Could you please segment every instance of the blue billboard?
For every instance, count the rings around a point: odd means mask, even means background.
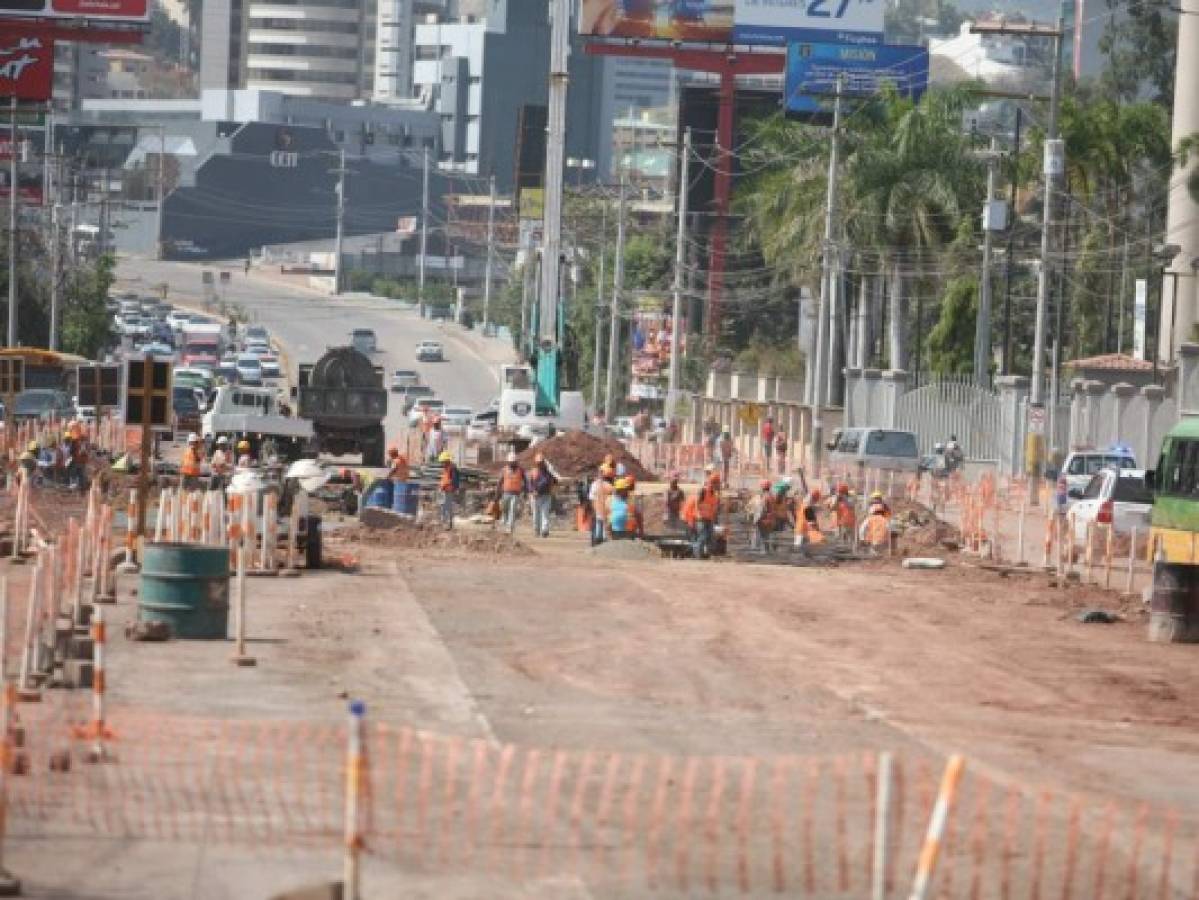
[[[927,89],[929,76],[929,56],[926,48],[913,45],[857,45],[826,43],[792,43],[788,45],[785,81],[785,110],[790,113],[812,113],[821,111],[824,101],[835,95],[838,76],[844,75],[843,97],[860,97],[874,95],[885,84],[891,84],[900,94],[916,99]]]

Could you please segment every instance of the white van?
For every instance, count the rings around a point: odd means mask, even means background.
[[[829,456],[829,465],[835,468],[859,468],[906,472],[916,472],[919,465],[918,441],[914,432],[881,428],[848,428],[841,432]]]

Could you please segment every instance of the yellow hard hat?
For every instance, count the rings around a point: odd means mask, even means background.
[[[247,440],[243,439],[238,442],[237,447],[239,449],[250,449],[250,444]]]
[[[883,494],[880,490],[876,490],[871,493],[870,498],[871,500],[879,499],[883,499]]]
[[[438,457],[438,461],[442,463],[451,462],[454,460],[450,452],[446,451],[442,451]]]
[[[629,481],[625,478],[617,478],[614,483],[614,488],[617,490],[629,490]]]
[[[31,453],[35,453],[40,450],[39,443],[35,440],[28,442],[27,451]]]

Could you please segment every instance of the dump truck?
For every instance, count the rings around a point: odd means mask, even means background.
[[[385,459],[385,437],[383,423],[387,413],[388,394],[384,386],[382,368],[374,366],[368,357],[348,345],[329,349],[315,364],[300,364],[297,391],[299,417],[312,421],[316,451],[336,455],[361,452],[363,466],[383,467]]]

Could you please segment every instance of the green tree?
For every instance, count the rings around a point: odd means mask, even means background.
[[[88,358],[96,358],[111,340],[111,321],[105,303],[114,280],[115,260],[111,255],[105,255],[89,266],[76,269],[68,278],[65,286],[62,316],[62,346],[65,351]]]
[[[978,311],[978,279],[972,276],[959,276],[948,284],[941,304],[939,320],[930,333],[928,338],[929,364],[931,370],[940,375],[967,373],[973,371],[973,353],[976,322]]]
[[[1105,94],[1122,101],[1132,101],[1141,96],[1145,86],[1150,90],[1153,101],[1165,110],[1172,109],[1175,76],[1178,4],[1172,0],[1106,0],[1112,13],[1100,41],[1100,50],[1108,59],[1100,80]]]

